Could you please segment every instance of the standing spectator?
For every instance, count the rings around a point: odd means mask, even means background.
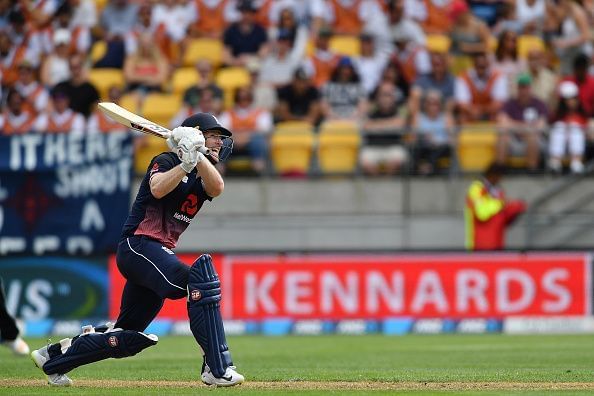
[[[500,184],[505,168],[498,164],[492,164],[485,171],[482,178],[471,183],[466,195],[466,202],[464,214],[466,226],[466,248],[471,251],[482,250],[500,250],[504,248],[506,228],[512,224],[520,214],[526,210],[525,202],[518,200],[508,201]]]
[[[578,86],[579,92],[579,97],[581,104],[589,117],[594,116],[594,76],[590,75],[588,72],[590,65],[590,58],[584,54],[578,54],[574,60],[573,65],[573,75],[568,76],[564,80],[573,82]]]
[[[330,49],[329,45],[333,32],[329,27],[324,26],[320,28],[317,36],[314,41],[314,47],[313,54],[305,61],[303,65],[312,77],[315,86],[319,88],[325,84],[330,78],[332,72],[336,66],[340,58],[338,54],[334,52]]]
[[[129,131],[126,127],[115,121],[97,107],[90,116],[87,125],[87,133],[91,134],[96,133],[106,134],[109,133],[125,133]],[[108,90],[108,98],[110,102],[119,104],[122,94],[122,90],[116,86],[111,86]]]
[[[557,173],[561,172],[562,166],[562,160],[568,150],[570,159],[570,169],[572,173],[582,173],[584,169],[583,162],[583,157],[585,149],[585,130],[587,126],[587,114],[582,105],[579,99],[579,91],[577,85],[571,81],[562,81],[559,86],[559,90],[560,100],[554,116],[554,122],[550,133],[549,148],[549,167],[553,172]]]
[[[162,91],[162,86],[167,80],[169,76],[169,65],[165,57],[158,47],[153,45],[151,36],[146,33],[139,37],[139,46],[136,53],[126,57],[124,64],[124,76],[127,86],[127,91],[134,91],[141,96],[143,96],[150,92],[158,91]]]
[[[69,63],[71,78],[66,81],[56,85],[57,92],[62,92],[68,96],[70,108],[76,112],[81,114],[86,118],[91,114],[99,100],[99,94],[96,88],[88,79],[87,73],[82,57],[76,56],[71,58]]]
[[[256,23],[255,19],[257,10],[250,0],[239,0],[237,7],[241,14],[241,17],[239,21],[229,26],[225,31],[223,37],[224,46],[223,57],[223,63],[229,66],[245,66],[250,58],[263,58],[267,53],[268,48],[267,43],[267,35],[266,31],[263,27]]]
[[[71,78],[71,74],[69,65],[70,51],[69,44],[70,46],[71,35],[69,31],[65,29],[58,29],[53,34],[53,38],[54,50],[44,60],[41,67],[40,76],[41,82],[47,87],[53,87],[57,84]]]
[[[25,100],[25,108],[33,114],[39,113],[46,109],[49,101],[49,94],[46,88],[35,79],[35,71],[32,64],[29,61],[25,60],[19,64],[18,71],[18,78],[14,85],[14,89],[18,91]]]
[[[184,103],[184,104],[170,122],[171,129],[182,124],[185,119],[197,113],[205,112],[218,116],[221,106],[220,96],[219,98],[217,92],[213,87],[207,86],[198,90],[196,97],[196,102],[192,101],[191,103]]]
[[[409,109],[413,113],[419,109],[421,97],[425,95],[430,90],[435,90],[439,91],[443,100],[447,110],[452,110],[454,106],[455,83],[456,79],[449,70],[447,53],[437,52],[431,52],[430,56],[431,66],[431,72],[420,76],[416,79],[412,87],[409,99]]]
[[[23,134],[31,132],[34,128],[36,117],[34,113],[26,109],[25,102],[23,98],[19,92],[15,90],[9,90],[7,97],[6,107],[0,116],[0,130],[3,135]]]
[[[303,121],[308,122],[313,125],[318,125],[321,115],[320,93],[316,87],[312,84],[310,79],[306,72],[300,68],[295,73],[292,81],[289,85],[279,88],[277,92],[278,102],[275,111],[275,122],[290,121]]]
[[[197,62],[195,67],[199,77],[196,84],[186,89],[183,96],[183,102],[190,107],[194,107],[198,106],[200,95],[206,87],[214,93],[214,99],[215,103],[214,108],[208,111],[199,111],[202,112],[208,112],[218,114],[222,108],[223,94],[224,96],[223,90],[217,85],[215,81],[212,63],[206,59],[201,59]],[[181,125],[181,123],[175,125]]]
[[[83,135],[85,131],[85,120],[83,115],[74,111],[69,108],[70,104],[70,100],[67,94],[60,89],[54,88],[51,92],[52,106],[50,106],[53,110],[48,109],[43,113],[38,116],[35,122],[34,131],[42,133],[68,133],[72,134]]]
[[[545,56],[543,48],[533,48],[528,51],[526,68],[521,72],[529,75],[532,81],[531,88],[532,92],[535,96],[546,104],[549,109],[553,108],[556,103],[557,92],[556,91],[558,83],[558,76],[552,71],[545,66]],[[516,95],[516,85],[513,85],[512,95]]]
[[[364,143],[360,152],[360,161],[362,169],[365,174],[375,176],[381,174],[394,175],[399,171],[407,159],[407,152],[404,146],[404,132],[405,120],[401,117],[397,101],[397,94],[395,86],[387,82],[383,82],[378,87],[373,104],[373,110],[367,115],[363,124],[363,133]]]
[[[339,62],[332,75],[331,80],[322,87],[322,110],[325,119],[346,119],[357,120],[366,113],[366,95],[364,91],[358,74],[350,58],[344,56]]]
[[[559,22],[558,35],[552,39],[552,46],[560,62],[559,68],[562,75],[566,75],[571,73],[572,63],[577,54],[584,53],[591,57],[593,50],[591,39],[591,33],[586,12],[578,2],[573,0],[557,0],[556,15]]]
[[[107,48],[105,56],[96,63],[95,67],[103,67],[122,68],[125,56],[124,40],[128,32],[132,31],[136,23],[139,7],[137,3],[124,0],[110,0],[103,10],[100,17],[100,25],[95,30],[95,35],[107,42]]]
[[[522,74],[517,79],[517,95],[505,102],[497,118],[499,137],[497,145],[497,163],[505,164],[509,156],[509,152],[518,152],[525,151],[526,164],[529,171],[536,171],[539,165],[541,145],[544,131],[547,125],[548,111],[545,103],[534,96],[531,89],[532,80],[529,74]]]
[[[275,87],[283,86],[289,83],[295,71],[301,64],[307,43],[307,28],[304,26],[300,26],[297,32],[297,36],[292,44],[292,33],[288,30],[282,29],[278,31],[278,35],[276,41],[272,46],[271,50],[261,63],[259,73],[258,82],[264,84],[268,84]]]
[[[272,129],[273,125],[273,121],[271,113],[266,110],[253,106],[253,94],[250,87],[243,87],[236,90],[234,100],[235,105],[233,109],[223,113],[220,118],[220,123],[233,131],[233,143],[234,155],[248,154],[250,158],[251,162],[252,171],[259,175],[265,170],[266,161],[267,145],[266,138]]]
[[[430,90],[423,96],[421,110],[413,116],[411,124],[414,138],[414,146],[416,170],[420,175],[427,175],[435,173],[437,169],[438,159],[451,156],[453,143],[453,129],[454,125],[453,118],[450,112],[446,107],[440,92],[436,90]]]
[[[466,122],[494,120],[500,109],[502,104],[508,98],[508,89],[507,82],[504,76],[494,71],[490,65],[487,55],[485,52],[474,53],[473,62],[474,67],[470,69],[457,78],[455,86],[455,97],[461,121]]]

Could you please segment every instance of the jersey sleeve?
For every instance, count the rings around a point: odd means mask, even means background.
[[[171,169],[177,165],[173,160],[167,153],[163,153],[153,158],[149,167],[149,178],[155,175],[153,174],[166,172]]]

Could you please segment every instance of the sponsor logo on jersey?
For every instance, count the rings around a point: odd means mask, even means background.
[[[192,301],[197,301],[201,299],[201,292],[198,290],[192,290],[190,294]]]
[[[176,213],[172,216],[177,219],[185,222],[189,224],[192,220],[191,218],[185,215],[178,212],[174,212]]]
[[[110,336],[108,340],[109,345],[112,347],[117,347],[118,345],[118,340],[116,336]]]

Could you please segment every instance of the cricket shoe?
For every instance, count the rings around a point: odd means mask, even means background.
[[[31,351],[31,357],[37,367],[43,371],[42,367],[50,358],[46,346],[37,350]],[[69,377],[64,374],[57,374],[53,374],[47,375],[47,379],[49,384],[53,386],[72,386],[72,381]]]
[[[204,364],[203,373],[202,371],[201,378],[206,385],[213,386],[229,387],[243,383],[245,379],[243,375],[240,374],[235,371],[236,367],[234,366],[228,366],[223,376],[219,378],[215,377],[212,373],[208,365]]]
[[[16,355],[20,356],[24,356],[29,355],[30,351],[30,349],[28,345],[21,337],[17,337],[15,340],[5,341],[2,342],[2,346],[3,345],[10,349]]]

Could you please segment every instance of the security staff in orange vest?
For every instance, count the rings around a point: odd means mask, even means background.
[[[466,226],[466,249],[471,250],[498,250],[503,249],[505,240],[505,230],[518,216],[526,210],[526,204],[520,200],[507,201],[502,188],[499,184],[504,172],[504,166],[497,164],[492,164],[487,169],[481,179],[473,182],[468,189],[466,196],[465,218]]]

